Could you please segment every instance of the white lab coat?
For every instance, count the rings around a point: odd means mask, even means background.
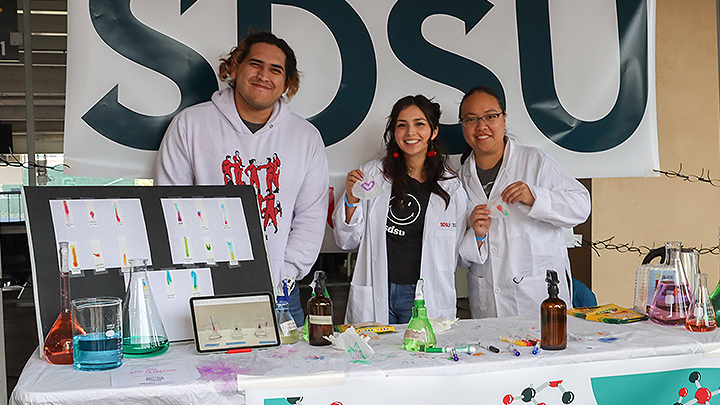
[[[383,178],[382,183],[383,194],[371,200],[362,200],[356,209],[350,223],[346,223],[344,196],[337,205],[334,215],[334,236],[337,245],[343,250],[359,249],[348,299],[345,323],[372,321],[387,324],[389,319],[386,227],[392,184]],[[449,206],[445,209],[445,202],[438,194],[431,193],[425,215],[422,249],[420,277],[424,279],[424,293],[428,316],[432,318],[443,316],[451,320],[456,314],[456,296],[454,275],[458,258],[458,246],[465,232],[467,197],[458,177],[439,182],[451,197]],[[365,178],[382,178],[382,164],[378,159],[366,163],[361,168]]]
[[[461,266],[469,267],[468,286],[471,311],[473,318],[520,316],[538,313],[541,302],[547,298],[546,271],[551,268],[557,271],[560,281],[560,296],[571,308],[571,269],[562,229],[573,227],[585,221],[590,213],[590,196],[585,187],[564,170],[551,156],[537,148],[519,145],[508,139],[505,149],[502,163],[489,197],[485,195],[477,174],[474,154],[470,155],[461,168],[459,173],[469,198],[468,213],[476,206],[500,199],[500,194],[512,183],[522,181],[528,185],[536,201],[532,207],[517,203],[508,206],[509,217],[492,218],[485,243],[478,249],[473,229],[468,226],[460,248]]]

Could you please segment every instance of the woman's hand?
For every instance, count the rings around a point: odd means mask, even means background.
[[[346,192],[348,203],[354,204],[360,201],[360,199],[356,197],[352,194],[352,189],[355,183],[363,179],[363,174],[361,170],[355,169],[347,174],[346,181]]]
[[[482,204],[475,207],[470,214],[470,220],[471,226],[476,236],[477,237],[482,238],[486,236],[491,223],[490,212],[486,204]],[[478,242],[478,246],[482,244],[482,242]]]
[[[530,190],[528,185],[521,181],[518,181],[508,186],[501,194],[502,201],[508,204],[513,204],[517,202],[520,202],[528,206],[533,206],[535,199]]]

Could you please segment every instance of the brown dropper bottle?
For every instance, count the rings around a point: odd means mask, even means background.
[[[540,311],[541,313],[541,348],[545,350],[561,350],[566,348],[567,344],[567,310],[566,303],[558,297],[559,291],[559,282],[557,272],[553,270],[547,270],[546,282],[548,283],[548,291],[549,297],[542,302]]]
[[[308,341],[310,345],[319,346],[328,345],[332,343],[323,336],[333,336],[333,325],[332,316],[333,308],[331,299],[325,295],[325,286],[326,276],[323,271],[316,271],[315,276],[314,296],[310,298],[307,304],[309,331]]]

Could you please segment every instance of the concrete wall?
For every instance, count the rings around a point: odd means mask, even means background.
[[[720,179],[720,161],[716,8],[716,0],[657,0],[656,44],[657,100],[660,164],[662,170],[678,170],[682,162],[682,173],[700,175],[702,170],[710,171],[710,177]],[[614,237],[614,242],[661,247],[666,240],[678,240],[688,247],[710,247],[718,245],[718,227],[720,223],[720,188],[701,182],[693,183],[663,176],[658,178],[593,179],[592,213],[593,241]],[[622,253],[612,250],[599,250],[600,256],[594,255],[592,263],[593,289],[600,303],[613,303],[631,307],[633,302],[635,270],[643,258],[636,253]],[[700,262],[701,271],[709,274],[708,284],[712,290],[718,281],[718,255],[702,254]]]

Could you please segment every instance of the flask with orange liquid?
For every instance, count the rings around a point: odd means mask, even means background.
[[[68,242],[60,242],[60,287],[61,309],[59,315],[45,338],[44,351],[45,358],[49,363],[56,364],[73,364],[72,318],[71,316],[69,286],[69,253]]]

